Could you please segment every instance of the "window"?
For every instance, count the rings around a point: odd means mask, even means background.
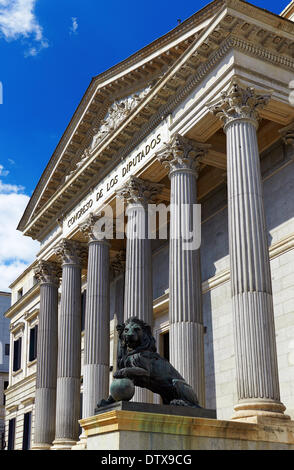
[[[85,327],[85,320],[86,302],[86,290],[84,290],[81,295],[81,330],[84,331]]]
[[[5,355],[8,356],[9,356],[10,352],[10,344],[5,344]]]
[[[37,355],[37,341],[38,329],[38,325],[36,325],[36,326],[30,329],[29,348],[29,361],[32,361],[36,359]]]
[[[83,395],[84,394],[80,393],[80,419],[82,419],[82,415],[83,403]],[[82,432],[82,429],[80,425],[80,422],[79,424],[79,436]]]
[[[22,288],[18,290],[17,293],[17,300],[19,300],[23,295],[23,288]]]
[[[8,381],[4,381],[4,389],[5,391],[8,387],[9,382]],[[6,396],[4,392],[3,397],[3,404],[5,407],[6,401]]]
[[[31,412],[29,412],[24,414],[24,418],[23,437],[22,450],[28,450],[30,449],[31,431]]]
[[[169,332],[162,334],[162,345],[163,357],[169,361]]]
[[[8,450],[12,450],[14,449],[15,433],[15,418],[9,420],[8,437]]]
[[[13,370],[14,372],[19,370],[21,367],[21,349],[22,339],[20,338],[14,341],[13,365]]]

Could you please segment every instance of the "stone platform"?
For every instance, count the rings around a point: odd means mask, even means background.
[[[254,422],[228,421],[215,419],[215,411],[196,408],[180,407],[129,402],[119,402],[100,409],[95,416],[80,420],[80,424],[83,428],[83,442],[77,444],[72,450],[86,449],[91,450],[294,450],[294,421],[272,418],[260,417]]]
[[[200,417],[205,418],[216,419],[216,410],[210,409],[200,408],[196,408],[185,406],[159,405],[158,404],[142,403],[126,401],[120,401],[104,407],[96,408],[95,411],[95,415],[116,410],[122,410],[131,412],[150,413],[157,413],[166,415],[181,416]]]

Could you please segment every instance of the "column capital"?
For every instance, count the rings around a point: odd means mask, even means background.
[[[145,205],[154,202],[155,197],[161,190],[163,186],[162,184],[156,183],[141,179],[132,175],[128,180],[123,187],[116,192],[117,196],[123,199],[126,199],[128,203],[133,204],[138,204]]]
[[[233,122],[241,120],[251,122],[257,129],[259,118],[259,110],[266,106],[270,100],[272,92],[270,91],[265,92],[264,90],[259,91],[252,87],[245,86],[241,85],[237,79],[233,79],[227,91],[222,92],[220,98],[207,104],[210,111],[224,122],[224,131],[226,127]]]
[[[87,250],[85,244],[72,240],[63,239],[55,248],[54,251],[55,255],[59,258],[62,265],[68,264],[75,265],[82,265],[86,258]]]
[[[155,156],[163,165],[165,167],[169,169],[169,175],[177,171],[192,172],[197,178],[200,167],[203,158],[207,152],[210,145],[208,144],[200,143],[182,136],[179,134],[175,134],[167,144],[166,142],[162,149],[157,152]]]
[[[97,241],[105,242],[106,235],[110,232],[113,233],[113,221],[111,218],[103,216],[102,213],[96,214],[91,213],[83,223],[79,224],[79,229],[88,240],[88,242],[92,242]],[[107,225],[109,221],[109,230],[106,226],[104,231],[102,232],[96,224],[103,217]]]
[[[48,261],[42,260],[41,259],[38,263],[37,267],[35,268],[34,273],[36,277],[41,284],[44,284],[46,283],[55,284],[58,288],[61,275],[61,270],[60,266],[56,263]]]

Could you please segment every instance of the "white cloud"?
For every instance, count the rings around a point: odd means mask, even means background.
[[[0,290],[7,291],[10,284],[34,260],[39,247],[39,243],[24,235],[16,229],[22,215],[29,200],[29,196],[23,193],[24,187],[22,186],[7,184],[0,180],[0,218],[1,222],[0,227]]]
[[[4,184],[2,180],[0,180],[0,196],[3,194],[17,193],[21,192],[25,189],[23,186],[19,185],[14,185],[5,183]],[[3,174],[2,176],[4,176]]]
[[[0,263],[0,291],[6,292],[10,291],[9,287],[14,280],[28,267],[28,264],[24,262],[18,261],[14,261],[7,265],[3,263]]]
[[[26,56],[31,55],[36,55],[43,48],[48,47],[48,43],[43,34],[43,30],[39,23],[34,13],[35,4],[37,0],[0,0],[0,33],[6,41],[15,40],[22,38],[28,39],[34,41],[34,46],[30,46],[28,51],[26,51]]]
[[[77,19],[76,17],[72,17],[71,20],[72,20],[72,24],[70,29],[70,33],[73,34],[77,34],[78,24]]]
[[[9,171],[4,169],[3,165],[0,164],[0,176],[7,176],[9,173]]]

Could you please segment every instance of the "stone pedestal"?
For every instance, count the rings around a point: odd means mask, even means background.
[[[163,405],[147,405],[146,409],[143,404],[121,402],[111,408],[102,410],[99,414],[80,421],[87,439],[87,450],[105,450],[109,451],[122,450],[171,450],[179,451],[190,450],[294,450],[294,421],[287,421],[287,425],[269,419],[253,423],[219,420],[212,418],[214,410],[198,410],[193,412],[192,408],[181,410],[167,405],[168,413],[162,412]]]

